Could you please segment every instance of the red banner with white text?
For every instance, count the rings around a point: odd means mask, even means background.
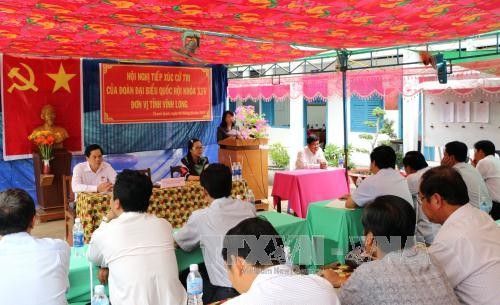
[[[64,147],[73,152],[81,153],[83,145],[82,124],[81,63],[80,59],[23,57],[7,55],[2,55],[2,104],[3,126],[3,154],[4,160],[11,160],[31,157],[34,146],[28,137],[35,128],[48,128],[52,130],[67,130],[68,137],[63,143]],[[46,105],[52,105],[56,115],[49,121],[41,118],[41,110]]]
[[[101,64],[101,123],[106,124],[134,123],[173,122],[200,121],[212,121],[212,85],[211,68],[160,66]]]

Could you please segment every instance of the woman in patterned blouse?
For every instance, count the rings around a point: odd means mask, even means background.
[[[332,270],[325,270],[322,275],[336,287],[342,286],[339,296],[342,305],[363,305],[374,304],[397,305],[403,304],[412,305],[439,305],[443,304],[450,305],[459,304],[452,288],[444,271],[434,258],[424,250],[415,247],[415,234],[416,214],[411,204],[399,197],[391,195],[378,196],[374,201],[365,207],[362,216],[362,221],[365,233],[365,252],[373,257],[373,261],[364,263],[357,268],[348,279],[342,278]]]

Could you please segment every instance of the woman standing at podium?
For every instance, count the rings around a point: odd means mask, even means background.
[[[234,113],[228,110],[223,113],[221,122],[217,130],[217,142],[218,142],[225,139],[229,137],[238,138],[240,137],[239,133],[234,123]]]
[[[188,152],[186,156],[181,160],[182,165],[181,169],[183,178],[184,177],[189,181],[199,181],[200,176],[204,169],[208,166],[209,162],[207,157],[203,156],[203,145],[200,139],[194,138],[188,141]]]

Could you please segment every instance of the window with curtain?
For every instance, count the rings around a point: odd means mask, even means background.
[[[350,132],[360,132],[375,133],[377,128],[368,126],[363,122],[368,121],[376,122],[376,117],[372,114],[373,110],[377,107],[384,108],[383,97],[376,94],[372,95],[368,99],[359,97],[358,95],[352,94],[350,102]],[[382,127],[382,119],[380,122],[380,127]]]

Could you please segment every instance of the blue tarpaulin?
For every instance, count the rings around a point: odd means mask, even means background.
[[[126,168],[139,169],[151,167],[153,182],[170,175],[170,166],[180,165],[180,160],[187,152],[187,142],[192,138],[199,138],[205,146],[205,154],[212,163],[217,161],[216,129],[220,122],[227,95],[227,68],[223,65],[209,65],[212,69],[212,90],[213,118],[212,122],[158,123],[104,125],[100,124],[100,98],[99,75],[99,63],[111,63],[116,62],[109,60],[83,60],[84,138],[84,146],[95,143],[99,144],[107,155],[106,159],[118,171]],[[8,161],[0,159],[0,190],[15,187],[22,188],[28,191],[36,201],[35,185],[33,164],[31,159]],[[84,156],[73,156],[72,166],[85,160]],[[162,63],[148,63],[148,65],[172,65],[181,66],[177,63]]]

